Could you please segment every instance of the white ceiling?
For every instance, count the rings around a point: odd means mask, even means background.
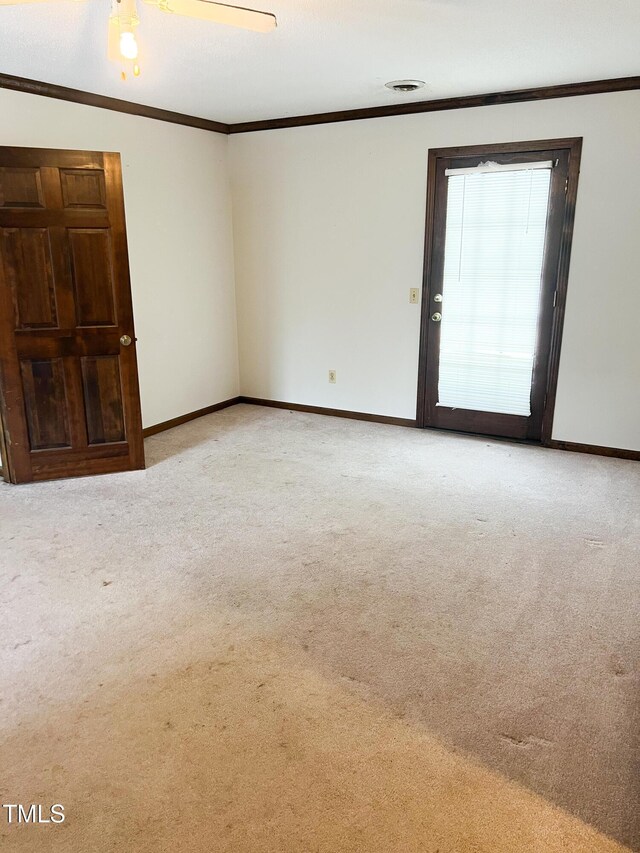
[[[18,6],[0,6],[0,72],[36,79],[226,122],[233,122],[396,103],[403,100],[421,100],[640,74],[640,0],[244,0],[236,3],[276,13],[279,25],[275,33],[261,34],[164,14],[139,0],[141,60],[142,77],[122,83],[118,68],[106,60],[106,37],[110,0],[88,0],[82,3],[64,1]],[[416,78],[427,81],[427,87],[410,95],[398,95],[383,88],[386,80]]]

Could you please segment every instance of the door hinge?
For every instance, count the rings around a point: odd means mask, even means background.
[[[554,291],[553,300],[553,306],[555,309],[557,302],[557,291],[558,290]]]
[[[568,184],[569,180],[568,176],[566,177],[564,189],[565,195],[567,194],[568,190]]]

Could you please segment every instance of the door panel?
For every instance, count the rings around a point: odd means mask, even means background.
[[[40,170],[36,167],[18,167],[10,168],[0,167],[0,207],[31,207],[44,208],[44,203]]]
[[[31,449],[38,450],[67,447],[71,447],[68,413],[68,403],[65,385],[63,362],[61,358],[37,360],[22,360],[20,364],[26,415]]]
[[[0,405],[5,441],[6,469],[12,482],[100,473],[144,467],[138,381],[119,155],[2,147],[0,154]]]
[[[111,326],[115,324],[115,311],[113,287],[113,278],[111,266],[112,248],[110,244],[110,234],[108,229],[74,229],[67,229],[67,236],[71,255],[77,322],[77,326]]]
[[[575,198],[580,154],[580,139],[539,142],[430,151],[417,421],[420,425],[537,441],[550,437]]]
[[[103,170],[76,170],[62,169],[60,173],[63,202],[65,208],[106,208],[106,191],[104,174]]]
[[[119,360],[119,356],[90,356],[81,359],[87,429],[87,437],[89,445],[125,441],[125,433]]]
[[[24,228],[20,229],[2,229],[2,239],[7,260],[8,276],[16,305],[16,328],[26,329],[45,328],[53,328],[57,326],[57,315],[49,234],[46,228]]]

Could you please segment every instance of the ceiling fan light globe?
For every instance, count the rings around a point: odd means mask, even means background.
[[[132,32],[122,32],[120,36],[119,45],[120,53],[125,59],[134,60],[138,57],[138,47],[135,36]]]

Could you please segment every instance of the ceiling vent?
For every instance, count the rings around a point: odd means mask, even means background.
[[[385,84],[386,88],[390,89],[395,92],[404,93],[410,93],[425,86],[424,81],[409,79],[404,80],[399,80],[391,81]]]

